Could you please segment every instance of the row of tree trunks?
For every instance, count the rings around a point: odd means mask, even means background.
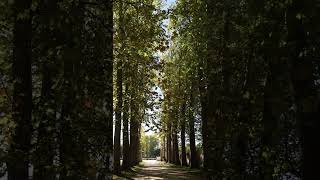
[[[186,124],[188,128],[188,134],[190,141],[190,158],[189,165],[193,168],[199,168],[200,165],[195,140],[196,142],[195,135],[195,114],[194,110],[195,106],[194,96],[192,94],[185,104],[184,102],[178,110],[178,112],[173,111],[169,113],[169,121],[166,122],[166,136],[163,137],[162,150],[161,148],[162,159],[167,162],[172,163],[177,165],[188,166],[187,158],[186,145]],[[179,151],[178,134],[178,123],[170,121],[170,118],[176,118],[180,118],[179,121],[180,123],[181,155]],[[186,103],[187,103],[188,101],[188,112]],[[179,115],[176,117],[173,115]],[[186,123],[186,118],[187,120],[188,123]]]
[[[186,103],[182,104],[180,108],[177,113],[179,118],[180,125],[181,131],[180,130],[181,136],[180,135],[181,143],[181,155],[179,152],[178,133],[177,128],[178,130],[178,124],[170,121],[166,122],[166,135],[162,144],[162,150],[163,158],[166,162],[173,163],[177,165],[187,166],[188,164],[187,160],[186,143],[186,117],[188,120],[188,129],[189,127],[188,133],[190,141],[190,160],[189,165],[190,163],[191,168],[199,168],[200,164],[198,160],[198,155],[195,142],[195,130],[194,125],[195,127],[194,104],[194,97],[190,96],[188,107],[188,113],[186,110],[187,108]],[[173,114],[170,114],[170,118],[175,118]]]
[[[38,10],[34,14],[31,0],[22,1],[18,0],[13,2],[12,8],[14,13],[12,64],[13,80],[13,102],[12,106],[14,126],[12,134],[12,138],[8,152],[7,166],[8,170],[8,179],[12,180],[29,179],[31,147],[33,146],[35,151],[32,163],[34,168],[33,179],[39,180],[44,179],[53,180],[59,173],[59,179],[81,179],[85,174],[89,157],[89,152],[87,148],[88,140],[77,128],[78,122],[84,120],[78,118],[76,110],[81,104],[78,99],[84,95],[83,89],[87,88],[80,83],[80,74],[83,46],[82,41],[77,41],[83,37],[84,13],[83,3],[73,4],[67,13],[59,11],[56,0],[43,1],[36,3]],[[104,60],[102,67],[98,68],[103,75],[103,84],[112,90],[113,33],[113,14],[111,1],[103,1],[106,9],[105,27],[109,27],[103,37],[99,36],[103,33],[101,28],[91,27],[99,38],[100,42],[94,49],[98,51],[103,49],[103,53],[94,53],[97,60]],[[96,132],[102,127],[105,133],[101,133],[104,137],[103,148],[106,166],[103,171],[111,172],[112,138],[112,91],[101,94],[105,99],[103,104],[108,112],[101,122],[104,126],[95,127]],[[32,127],[32,87],[31,58],[37,59],[38,47],[40,51],[40,59],[44,57],[40,64],[36,64],[35,68],[41,76],[41,92],[36,113],[41,114],[34,121],[39,122],[39,126]],[[61,91],[61,103],[55,96],[53,88],[56,72],[55,66],[58,61],[56,47],[61,47],[60,55],[62,67],[61,73],[63,81]],[[66,15],[71,15],[71,21],[63,21],[58,31],[54,21]],[[35,133],[36,143],[31,146],[31,136]],[[36,26],[35,33],[39,36],[32,36],[33,22]],[[59,157],[60,164],[54,164],[55,157]],[[59,145],[55,146],[55,139],[59,139]],[[100,177],[105,178],[104,174],[99,172]],[[36,52],[33,54],[32,42]],[[54,169],[56,165],[60,165],[58,169]],[[60,116],[56,122],[58,112]],[[43,44],[43,39],[47,40]]]

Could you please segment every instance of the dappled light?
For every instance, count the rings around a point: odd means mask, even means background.
[[[196,180],[200,179],[219,180],[319,180],[320,140],[320,85],[320,0],[114,0],[0,0],[0,180],[106,180],[113,179]]]
[[[163,162],[158,161],[154,160],[143,160],[141,167],[140,165],[138,172],[140,172],[131,178],[136,179],[163,179],[184,180],[191,179],[196,180],[205,179],[205,175],[199,170],[182,169],[182,168],[166,164]]]

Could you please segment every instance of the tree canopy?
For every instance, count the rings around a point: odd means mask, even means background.
[[[114,174],[119,175],[137,165],[145,158],[155,158],[159,156],[162,161],[192,168],[201,168],[208,179],[304,179],[308,180],[318,176],[318,167],[313,164],[319,160],[320,143],[315,139],[319,136],[320,98],[319,94],[320,42],[320,6],[318,1],[278,0],[175,0],[170,6],[163,0],[15,0],[0,2],[0,90],[0,177],[10,180],[32,179],[36,180],[111,179]]]

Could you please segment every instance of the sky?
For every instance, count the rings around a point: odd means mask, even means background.
[[[174,3],[176,0],[166,0],[167,4],[166,2],[167,6],[171,7],[169,6]]]

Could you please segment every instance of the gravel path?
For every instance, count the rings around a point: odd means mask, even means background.
[[[170,165],[163,162],[158,161],[154,160],[144,160],[142,164],[144,164],[143,165],[137,168],[137,172],[132,178],[132,179],[141,180],[145,179],[156,180],[161,180],[165,179],[172,180],[181,180],[185,179],[194,180],[199,180],[206,179],[203,173],[202,174],[200,170],[195,170],[187,168],[182,168]]]

